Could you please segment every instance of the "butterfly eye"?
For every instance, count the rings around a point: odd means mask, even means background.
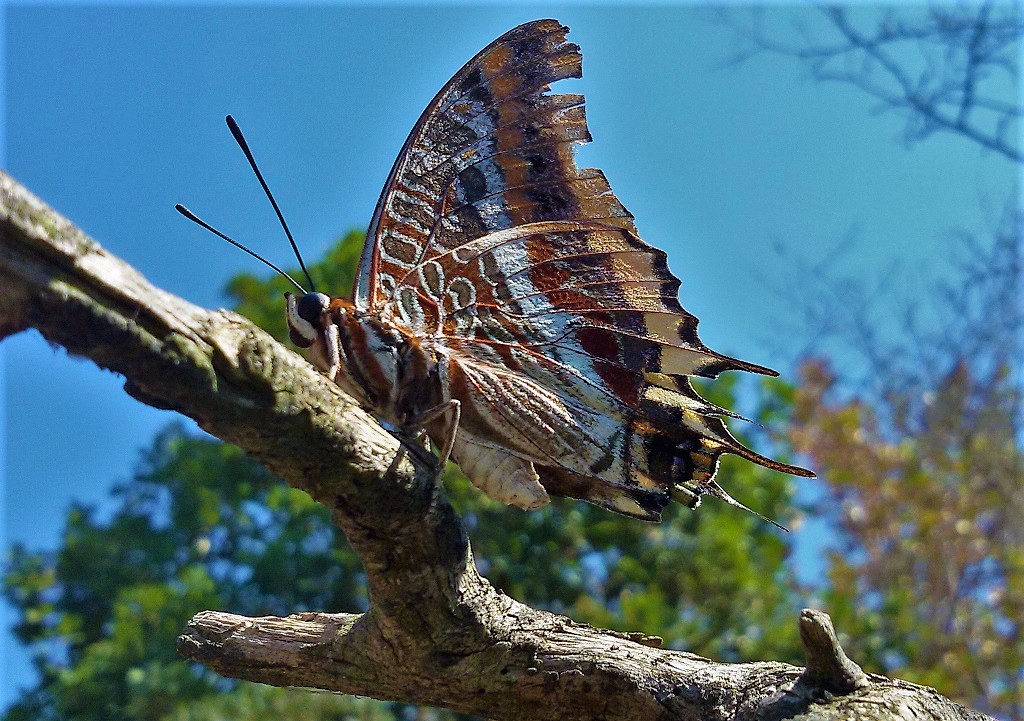
[[[292,293],[285,293],[287,305],[287,317],[290,339],[297,346],[301,348],[309,348],[315,343],[321,333],[317,329],[321,327],[316,309],[324,305],[316,296],[321,294],[313,293],[305,294],[297,299]],[[325,295],[322,300],[329,302]]]
[[[321,314],[326,310],[329,304],[329,299],[325,294],[314,292],[304,295],[298,299],[296,309],[299,317],[313,325],[318,327]]]

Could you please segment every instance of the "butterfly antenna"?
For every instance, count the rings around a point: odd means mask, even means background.
[[[224,234],[201,219],[181,204],[176,204],[175,209],[185,217],[199,225],[263,263],[290,281],[303,295],[307,295],[307,291],[287,273],[274,264],[248,248]]]
[[[226,122],[233,136],[245,155],[276,213],[303,272],[308,281],[313,292],[317,291],[315,285],[304,263],[297,245],[280,209],[265,180],[238,125],[231,115],[226,115]]]

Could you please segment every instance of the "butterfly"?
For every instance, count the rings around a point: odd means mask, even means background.
[[[628,516],[657,522],[671,500],[695,508],[706,494],[743,508],[714,480],[721,454],[732,453],[777,471],[808,477],[812,472],[761,456],[734,439],[721,418],[737,415],[705,400],[691,386],[690,376],[712,377],[731,369],[776,376],[775,371],[714,352],[699,341],[696,319],[678,303],[679,281],[669,270],[665,253],[640,240],[633,217],[616,198],[601,170],[576,168],[574,146],[590,141],[581,94],[551,94],[550,83],[583,74],[580,47],[566,40],[568,28],[553,20],[537,20],[514,28],[487,46],[449,80],[420,116],[392,168],[371,220],[351,297],[332,297],[314,290],[285,295],[292,343],[307,350],[310,361],[366,408],[408,440],[423,432],[434,442],[441,465],[451,457],[476,487],[499,501],[529,510],[548,504],[551,494],[579,499]],[[239,132],[236,137],[283,220]]]

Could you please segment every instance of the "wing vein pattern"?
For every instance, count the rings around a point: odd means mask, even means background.
[[[557,20],[541,20],[514,28],[480,52],[445,85],[419,119],[393,168],[372,219],[353,294],[356,308],[405,325],[424,345],[447,358],[447,385],[463,405],[460,447],[498,449],[534,466],[547,492],[583,499],[622,513],[654,520],[673,497],[694,507],[702,493],[728,497],[714,479],[720,455],[729,451],[776,470],[807,475],[806,471],[765,458],[737,442],[720,418],[730,413],[705,401],[693,389],[687,376],[713,377],[724,370],[775,372],[709,350],[697,336],[697,320],[678,303],[679,280],[669,271],[665,253],[640,240],[632,215],[618,201],[601,170],[576,168],[574,146],[590,141],[582,95],[550,93],[550,83],[582,75],[582,56]]]

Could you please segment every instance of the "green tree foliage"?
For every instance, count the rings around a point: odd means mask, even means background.
[[[345,549],[342,536],[328,521],[326,513],[306,496],[283,485],[235,449],[208,437],[189,435],[174,425],[158,437],[132,481],[113,490],[117,508],[106,521],[84,506],[70,509],[61,547],[52,554],[13,548],[4,582],[5,594],[21,615],[15,634],[34,650],[43,683],[9,712],[10,719],[158,719],[174,711],[182,699],[200,697],[220,688],[220,680],[182,662],[175,652],[175,639],[189,618],[203,607],[236,610],[258,615],[320,608],[365,608],[359,561]]]
[[[34,652],[42,681],[8,712],[6,719],[164,719],[171,721],[218,719],[388,719],[409,717],[413,709],[361,699],[230,683],[178,658],[174,641],[192,614],[209,607],[251,615],[292,613],[304,610],[359,611],[367,604],[360,562],[322,508],[276,479],[232,447],[175,426],[166,430],[155,442],[132,480],[115,490],[116,510],[106,519],[81,506],[69,511],[63,542],[55,552],[13,549],[4,578],[4,593],[20,615],[16,635]],[[798,662],[801,658],[795,624],[799,593],[787,562],[789,538],[754,517],[712,500],[695,513],[680,507],[668,511],[664,524],[649,524],[621,517],[580,502],[561,500],[531,514],[493,502],[474,488],[452,465],[444,480],[449,495],[469,527],[478,563],[493,584],[522,601],[601,626],[661,635],[669,645],[723,660],[777,659]],[[783,521],[792,517],[792,479],[732,458],[723,465],[722,482],[750,507]],[[289,288],[280,278],[265,282],[243,276],[230,285],[240,309],[282,339],[286,334],[280,294]],[[310,270],[319,287],[332,291],[349,287],[363,235],[352,233]],[[770,385],[754,417],[771,429],[792,403],[792,390],[777,382]],[[704,390],[716,403],[735,406],[736,383],[725,379]],[[452,714],[420,710],[418,716],[454,718]],[[765,433],[756,443],[762,448],[771,441]]]

